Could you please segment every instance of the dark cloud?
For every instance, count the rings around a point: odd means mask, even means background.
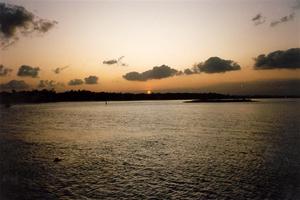
[[[103,61],[103,64],[111,65],[116,64],[119,62],[115,59],[113,59],[111,60]]]
[[[8,82],[3,84],[0,84],[0,89],[3,90],[24,90],[29,88],[29,86],[25,81],[21,80],[12,80]]]
[[[0,65],[0,76],[5,76],[9,75],[12,71],[12,69],[5,67],[2,65]]]
[[[84,78],[85,82],[85,84],[97,84],[98,82],[98,77],[96,76],[91,76]]]
[[[142,78],[142,74],[141,74],[137,72],[130,72],[124,75],[123,76],[124,79],[132,81],[146,81],[146,80]]]
[[[201,63],[195,64],[192,68],[188,68],[182,71],[179,71],[175,69],[170,68],[169,66],[164,65],[156,67],[153,67],[153,69],[141,73],[137,72],[130,72],[124,75],[123,76],[124,79],[132,81],[145,81],[153,79],[159,79],[166,78],[174,76],[188,75],[204,73],[224,73],[228,71],[232,71],[239,70],[241,69],[239,65],[235,62],[231,60],[225,60],[218,57],[211,57],[208,59],[203,63]]]
[[[204,62],[205,63],[200,63],[195,66],[193,70],[194,73],[202,73],[200,72],[209,73],[224,73],[228,71],[232,71],[239,70],[241,69],[240,65],[239,65],[235,62],[231,60],[228,60],[222,59],[218,57],[211,57]],[[197,68],[198,66],[198,70]]]
[[[18,41],[20,36],[26,36],[32,33],[37,33],[41,34],[45,33],[51,29],[57,22],[52,20],[42,19],[36,16],[21,6],[13,5],[4,3],[0,3],[0,28],[1,48],[4,49]]]
[[[261,14],[257,14],[256,16],[252,18],[252,21],[256,21],[262,18],[262,15]]]
[[[255,58],[255,62],[254,69],[258,70],[263,69],[299,69],[300,67],[300,48],[292,48],[285,51],[280,50],[272,52],[267,55],[263,54],[260,55]]]
[[[120,64],[122,66],[129,66],[126,64],[121,62],[121,60],[125,57],[123,56],[122,56],[117,59],[113,59],[105,61],[103,61],[103,64],[110,65],[118,64],[119,65]]]
[[[98,79],[100,79],[96,76],[90,76],[85,78],[84,77],[84,81],[81,79],[74,79],[69,81],[68,85],[73,86],[77,85],[81,85],[85,83],[86,84],[96,84],[98,83]]]
[[[253,21],[254,25],[259,25],[265,23],[265,17],[263,17],[260,13],[258,14],[251,19]]]
[[[39,69],[40,71],[39,67],[33,67],[25,65],[21,65],[19,69],[17,75],[23,77],[30,77],[34,78],[38,77]]]
[[[72,79],[74,80],[70,80],[68,83],[68,85],[72,86],[81,85],[85,82],[81,79]]]
[[[187,68],[189,69],[185,69],[183,73],[187,75],[195,74],[194,73],[191,69]]]
[[[168,66],[164,65],[159,66],[153,67],[153,69],[141,73],[135,72],[130,72],[123,76],[124,79],[131,81],[145,81],[153,79],[161,79],[170,77],[175,76],[178,72],[177,70],[173,69]]]
[[[199,74],[200,72],[200,70],[198,66],[202,63],[198,64],[195,64],[192,68],[188,68],[184,70],[182,74],[189,75],[195,74]]]
[[[53,80],[40,80],[39,85],[38,83],[38,88],[53,89],[59,87],[63,87],[64,85],[63,83],[57,82]]]
[[[294,15],[296,14],[292,13],[288,15],[280,18],[279,20],[275,20],[270,23],[270,26],[273,27],[274,27],[282,23],[284,23],[290,21],[294,19]]]
[[[58,74],[65,69],[69,67],[70,66],[65,66],[63,67],[58,67],[52,71],[56,74]]]

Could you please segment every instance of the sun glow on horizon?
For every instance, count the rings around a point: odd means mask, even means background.
[[[209,90],[213,92],[231,93],[234,84],[277,80],[298,80],[300,73],[299,66],[290,67],[291,58],[286,61],[284,66],[278,65],[266,68],[262,63],[260,68],[266,70],[256,70],[256,58],[261,55],[267,55],[276,51],[285,52],[285,56],[291,52],[300,51],[298,34],[299,30],[300,9],[296,9],[295,0],[277,1],[272,2],[255,0],[248,3],[233,0],[230,4],[220,1],[187,1],[181,0],[174,2],[162,1],[89,1],[29,1],[3,0],[0,5],[4,6],[6,18],[0,22],[7,27],[0,31],[0,37],[8,46],[4,49],[0,49],[0,91],[44,89],[54,88],[58,91],[81,90],[142,93],[147,94],[176,91],[184,92]],[[287,91],[276,85],[266,86],[271,93],[278,87],[282,93]],[[11,16],[11,9],[17,10],[22,7],[22,19],[17,13]],[[247,87],[239,90],[245,93],[258,91]],[[21,24],[15,24],[11,17],[17,20],[21,20]],[[209,61],[206,66],[198,65]],[[74,12],[81,13],[74,16]],[[239,67],[233,66],[235,62]],[[200,71],[199,67],[206,69]]]

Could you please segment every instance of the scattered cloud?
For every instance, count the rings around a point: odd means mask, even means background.
[[[53,27],[58,23],[54,20],[42,19],[35,15],[21,6],[13,5],[12,4],[0,3],[0,36],[1,40],[0,47],[4,49],[11,45],[15,43],[19,40],[20,36],[26,36],[35,33],[43,34],[49,31]]]
[[[252,21],[256,21],[262,18],[262,15],[260,14],[258,14],[252,18]]]
[[[300,0],[295,0],[294,5],[291,7],[289,8],[293,11],[291,13],[276,20],[271,21],[269,25],[271,26],[269,27],[274,27],[283,23],[285,23],[293,20],[295,16],[295,12],[300,9]],[[259,25],[265,23],[266,19],[263,15],[259,13],[259,14],[256,15],[251,19],[254,23],[254,25]]]
[[[130,81],[145,81],[153,79],[161,79],[170,77],[175,76],[178,72],[177,70],[173,69],[166,65],[163,65],[159,66],[153,67],[153,69],[141,73],[135,72],[130,72],[124,75],[123,78]]]
[[[53,20],[53,21],[45,19],[40,19],[34,22],[34,31],[36,31],[40,33],[45,33],[47,32],[57,24],[58,22]]]
[[[70,66],[65,66],[63,67],[58,67],[52,71],[56,74],[58,74],[65,69],[69,67]]]
[[[85,84],[97,84],[98,82],[98,77],[96,76],[90,76],[85,78],[84,77]]]
[[[260,55],[255,58],[255,62],[254,69],[258,70],[265,69],[299,69],[300,67],[300,48],[292,48],[285,51],[280,50],[272,52],[267,55],[263,54]]]
[[[18,71],[18,75],[17,73],[18,76],[26,77],[37,78],[39,73],[40,69],[39,67],[33,67],[26,65],[21,65]]]
[[[38,88],[51,89],[57,88],[59,87],[63,87],[64,85],[63,83],[57,82],[53,80],[40,80],[39,85],[38,83]]]
[[[81,79],[73,79],[69,81],[68,84],[68,85],[72,86],[81,85],[85,82]]]
[[[256,15],[251,19],[255,26],[256,24],[256,26],[259,25],[265,23],[266,19],[265,21],[265,17],[263,17],[260,13]]]
[[[294,15],[296,14],[292,13],[288,15],[280,18],[279,20],[275,20],[270,23],[270,26],[273,27],[274,27],[282,23],[285,23],[294,19]]]
[[[37,78],[38,76],[38,75],[40,68],[38,67],[33,67],[25,65],[21,65],[19,69],[17,75],[23,77],[28,77]]]
[[[111,60],[103,61],[103,64],[111,65],[116,64],[119,62],[115,59],[113,59]]]
[[[10,74],[13,70],[9,68],[5,67],[2,65],[0,65],[0,76],[6,76]]]
[[[126,56],[122,56],[118,58],[118,62],[119,62]]]
[[[118,64],[119,65],[123,66],[127,66],[129,65],[121,62],[121,60],[125,57],[123,56],[122,56],[117,59],[113,59],[105,61],[103,61],[103,64],[110,65]]]
[[[24,90],[29,88],[29,86],[25,81],[21,80],[12,80],[6,83],[0,84],[0,90]]]
[[[187,69],[183,72],[185,72],[185,74],[189,74],[202,73],[200,72],[207,73],[224,73],[230,71],[234,71],[239,70],[242,68],[237,63],[231,60],[227,60],[217,57],[211,57],[208,59],[203,63],[199,63],[195,65],[192,69]]]
[[[82,79],[73,79],[68,82],[68,85],[72,86],[81,85],[85,83],[86,84],[96,84],[98,83],[98,79],[100,79],[96,76],[91,76],[84,78],[84,82]]]
[[[288,22],[293,20],[295,16],[295,13],[293,12],[288,15],[284,16],[277,20],[273,20],[270,24],[271,27],[274,27],[280,24]],[[292,10],[295,11],[300,9],[300,0],[296,0],[294,6],[291,7]]]
[[[296,0],[294,6],[292,7],[295,11],[296,10],[300,9],[300,0]]]

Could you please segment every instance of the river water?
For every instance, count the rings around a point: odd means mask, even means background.
[[[44,104],[20,105],[0,109],[0,199],[300,199],[300,99],[278,99],[276,100],[261,100],[251,103],[191,103],[187,104],[182,101],[149,101],[111,102],[107,105],[101,102],[52,103]],[[61,162],[52,162],[56,158],[61,158]]]

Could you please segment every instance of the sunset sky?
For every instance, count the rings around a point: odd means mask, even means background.
[[[27,20],[25,25],[10,25],[15,29],[8,34],[3,27],[1,31],[2,48],[0,52],[0,63],[3,67],[0,71],[0,83],[3,89],[14,89],[8,84],[11,80],[24,81],[29,85],[28,89],[37,89],[47,88],[47,84],[59,91],[83,89],[95,91],[127,91],[131,92],[142,91],[201,91],[201,88],[209,88],[214,92],[214,85],[281,80],[300,80],[299,53],[292,64],[266,64],[253,68],[257,64],[254,58],[262,54],[267,55],[275,51],[281,50],[283,56],[290,49],[295,49],[296,56],[300,46],[300,1],[294,0],[243,0],[155,1],[27,1],[1,1],[2,5],[21,6],[34,15],[34,19]],[[221,62],[230,60],[241,68],[221,71],[205,71],[204,66],[210,67],[209,62],[205,63],[210,57],[219,57]],[[140,73],[165,65],[174,70],[171,74],[160,77]],[[38,68],[38,74],[30,76],[21,74],[20,69],[22,65]],[[27,31],[29,25],[40,20],[40,28],[32,31]],[[192,68],[197,65],[201,71],[186,75],[183,70]],[[138,80],[129,80],[125,75],[131,72],[137,72]],[[75,79],[83,80],[77,86]],[[21,33],[25,28],[27,33]],[[3,69],[9,69],[6,74]],[[42,79],[45,84],[41,84]]]

